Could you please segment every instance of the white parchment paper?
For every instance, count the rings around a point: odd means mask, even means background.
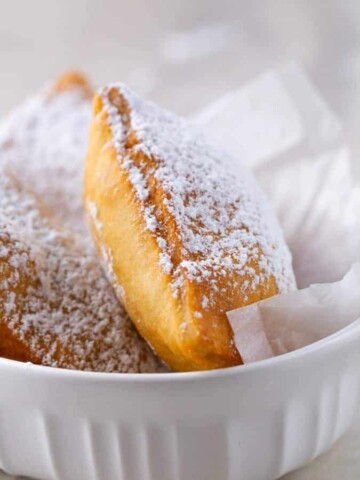
[[[261,360],[305,346],[330,334],[360,318],[360,187],[354,178],[351,161],[351,152],[346,143],[340,123],[299,67],[289,64],[277,70],[268,72],[239,90],[228,94],[195,116],[192,120],[212,144],[226,150],[234,159],[227,167],[236,175],[239,162],[246,163],[254,172],[276,210],[292,253],[295,273],[300,290],[280,295],[228,313],[228,317],[234,331],[236,345],[245,363]]]

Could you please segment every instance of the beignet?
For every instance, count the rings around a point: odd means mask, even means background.
[[[86,78],[78,72],[68,72],[56,79],[10,114],[0,125],[0,166],[11,168],[17,178],[29,185],[43,199],[53,212],[64,221],[66,225],[76,229],[82,233],[87,233],[83,216],[82,199],[83,165],[86,149],[87,137],[91,116],[91,108],[92,90]]]
[[[1,172],[0,179],[0,356],[12,359],[50,366],[74,369],[113,372],[159,372],[164,370],[163,366],[140,336],[114,294],[112,288],[105,278],[96,256],[88,252],[82,241],[58,225],[35,196],[23,188],[13,177]]]
[[[295,286],[290,254],[271,208],[252,175],[243,167],[237,179],[229,175],[221,164],[224,154],[211,148],[196,136],[187,122],[147,101],[143,101],[122,84],[114,84],[101,89],[95,98],[93,115],[86,161],[84,202],[95,243],[117,292],[140,333],[171,368],[181,371],[211,369],[241,364],[241,358],[233,342],[233,334],[226,316],[227,311],[252,303]]]

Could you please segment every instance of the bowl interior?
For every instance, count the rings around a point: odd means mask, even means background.
[[[105,382],[110,380],[114,381],[129,382],[174,382],[215,378],[228,377],[234,375],[239,376],[260,370],[271,369],[319,354],[336,349],[340,348],[347,343],[360,341],[360,318],[349,324],[349,325],[330,335],[300,349],[275,357],[248,364],[215,370],[195,372],[146,373],[115,373],[97,372],[73,370],[37,365],[17,361],[4,358],[0,358],[0,368],[3,366],[9,366],[19,369],[25,369],[40,375],[46,375],[66,377],[76,379],[80,381],[93,380]]]

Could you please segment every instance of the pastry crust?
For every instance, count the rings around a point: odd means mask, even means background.
[[[0,167],[11,169],[19,180],[30,186],[35,193],[39,195],[50,209],[67,225],[83,234],[88,234],[83,218],[82,197],[83,165],[86,149],[87,137],[91,116],[91,101],[93,94],[92,88],[85,76],[77,72],[66,72],[18,107],[0,123]]]
[[[136,331],[131,321],[113,293],[112,288],[104,278],[96,257],[90,253],[80,239],[58,225],[40,201],[32,193],[27,191],[11,176],[1,171],[0,182],[0,356],[12,359],[61,368],[114,372],[164,372],[163,366]]]
[[[110,277],[131,318],[139,331],[166,363],[175,370],[184,371],[220,368],[240,364],[241,358],[233,343],[233,334],[226,316],[226,311],[255,302],[292,287],[294,282],[290,255],[276,221],[256,183],[247,171],[242,171],[240,181],[229,176],[221,166],[222,153],[213,150],[196,137],[187,123],[148,102],[144,102],[121,84],[104,87],[95,98],[86,163],[84,201],[90,227],[97,247]]]
[[[57,95],[67,92],[72,92],[76,91],[85,99],[91,100],[93,96],[93,90],[86,76],[80,72],[76,71],[70,71],[66,72],[57,78],[47,91],[46,94],[49,99]]]

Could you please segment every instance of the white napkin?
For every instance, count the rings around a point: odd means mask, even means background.
[[[253,170],[273,204],[283,228],[287,242],[293,254],[294,268],[300,290],[276,296],[253,305],[227,313],[235,335],[235,343],[245,363],[263,359],[302,347],[328,335],[356,320],[360,315],[360,262],[360,227],[360,187],[353,179],[350,150],[346,145],[340,124],[298,66],[292,64],[267,73],[236,92],[230,93],[193,118],[193,122],[213,145],[226,150],[234,160],[228,167],[236,176],[238,161],[246,164]],[[308,286],[320,282],[325,284]]]

